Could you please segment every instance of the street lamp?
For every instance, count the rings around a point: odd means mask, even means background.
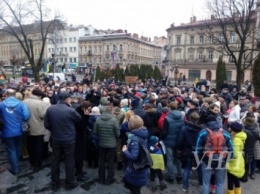
[[[54,79],[54,75],[55,71],[54,72],[55,64],[55,54],[52,54],[51,60],[52,64],[53,75],[53,79]]]
[[[15,75],[16,73],[15,69],[15,65],[17,61],[16,55],[14,55],[10,58],[10,62],[13,66],[13,79],[15,79]]]
[[[175,78],[175,86],[177,86],[177,82],[179,70],[178,69],[178,64],[175,65],[174,73],[175,75],[174,74]]]

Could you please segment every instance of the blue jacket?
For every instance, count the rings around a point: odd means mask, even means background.
[[[133,137],[132,137],[130,142],[127,147],[127,151],[123,152],[123,154],[125,158],[128,162],[128,165],[125,172],[124,177],[125,180],[132,185],[137,186],[145,186],[147,182],[148,176],[148,174],[149,168],[138,171],[135,171],[132,167],[132,162],[137,160],[138,159],[139,151],[139,147],[140,149],[139,143],[141,144],[145,144],[147,147],[147,142],[148,142],[147,138],[148,136],[148,132],[146,128],[144,127],[142,128],[136,129],[131,131],[131,134],[133,134]]]
[[[94,125],[96,121],[96,119],[100,117],[102,115],[89,115],[89,122],[88,120],[89,124],[88,122],[89,126],[89,128],[92,132],[93,131]]]
[[[22,135],[22,129],[21,120],[24,121],[28,120],[30,116],[30,113],[28,107],[22,102],[14,97],[9,97],[0,103],[0,115],[3,121],[4,125],[2,136],[4,138],[13,137]],[[14,111],[15,109],[15,113]]]
[[[181,112],[177,110],[172,110],[165,119],[164,122],[163,129],[165,129],[167,130],[167,134],[165,138],[164,137],[163,141],[166,147],[176,148],[177,146],[177,141],[182,128],[184,124],[184,120],[183,120]]]

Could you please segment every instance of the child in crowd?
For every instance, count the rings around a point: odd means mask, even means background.
[[[160,190],[163,190],[168,187],[167,186],[164,181],[163,178],[163,174],[162,172],[165,168],[163,154],[159,146],[159,141],[158,137],[154,136],[152,136],[150,137],[149,146],[149,150],[153,161],[153,165],[150,170],[150,174],[151,186],[152,192],[155,192],[157,188],[155,181],[156,176],[158,177],[160,184]]]

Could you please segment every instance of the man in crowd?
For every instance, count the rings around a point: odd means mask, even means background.
[[[2,133],[2,137],[6,146],[6,149],[9,161],[11,165],[10,173],[14,174],[18,174],[20,171],[19,163],[19,159],[21,155],[22,143],[22,137],[23,133],[22,128],[22,121],[25,121],[29,119],[30,115],[30,113],[27,106],[22,102],[15,98],[16,91],[12,89],[7,89],[6,93],[6,97],[8,97],[2,102],[0,102],[0,110],[1,120],[2,120],[4,124]]]
[[[52,160],[51,172],[52,180],[52,184],[53,190],[57,190],[60,186],[60,164],[63,154],[64,156],[65,164],[66,180],[65,182],[66,186],[66,190],[71,190],[78,186],[78,183],[75,182],[75,176],[74,172],[75,164],[74,156],[75,144],[75,133],[76,135],[75,127],[76,123],[80,122],[81,117],[74,109],[70,107],[71,101],[71,95],[67,92],[61,92],[59,97],[60,97],[59,103],[48,108],[45,115],[44,122],[45,128],[50,130],[52,134],[52,153],[53,151]]]

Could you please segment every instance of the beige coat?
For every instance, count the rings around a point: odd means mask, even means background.
[[[44,119],[45,114],[47,109],[47,107],[43,101],[37,96],[31,94],[29,98],[25,100],[24,101],[24,102],[27,106],[29,110],[31,115],[28,121],[29,127],[29,135],[35,136],[38,135],[43,135],[45,134]]]

